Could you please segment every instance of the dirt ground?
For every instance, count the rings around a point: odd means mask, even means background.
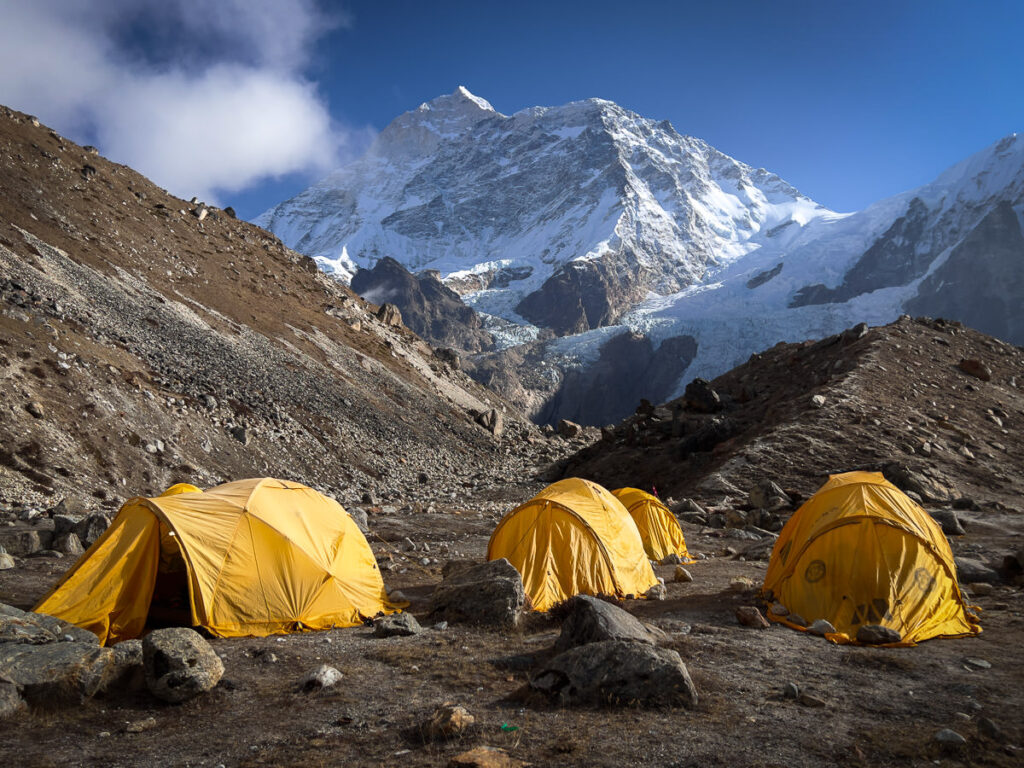
[[[385,569],[387,587],[404,591],[426,631],[414,637],[375,639],[368,627],[270,638],[211,640],[226,665],[225,677],[213,692],[180,706],[162,704],[143,691],[107,693],[70,710],[26,713],[5,724],[0,736],[0,766],[436,766],[477,743],[500,747],[533,765],[604,766],[1020,765],[1024,700],[1021,633],[1024,628],[1024,594],[1019,587],[1001,586],[975,601],[983,610],[984,633],[975,638],[929,641],[909,650],[842,647],[777,625],[762,631],[738,626],[733,609],[754,602],[754,589],[737,591],[731,582],[742,576],[759,586],[767,563],[730,558],[726,548],[736,544],[728,532],[683,525],[691,551],[707,556],[691,565],[692,583],[672,583],[674,565],[655,568],[669,584],[666,601],[628,601],[624,607],[669,634],[665,645],[681,653],[701,694],[697,709],[565,709],[526,707],[514,695],[552,645],[559,627],[544,616],[532,615],[520,633],[498,633],[459,627],[435,630],[427,613],[430,590],[441,579],[437,567],[422,568],[385,540],[409,534],[417,543],[456,540],[462,558],[482,559],[493,514],[441,506],[431,515],[376,520],[381,537],[371,536]],[[0,601],[29,608],[71,560],[27,559],[24,566],[0,573]],[[423,744],[418,727],[445,701],[463,705],[477,718],[472,734],[454,743]],[[957,551],[994,551],[1005,546],[1007,520],[970,525],[968,534],[953,542]],[[305,673],[324,662],[345,674],[340,686],[314,695],[297,690]],[[826,704],[811,708],[782,697],[782,687],[790,681]],[[933,737],[947,727],[968,739],[965,747],[944,750]],[[1003,743],[980,735],[977,722],[986,716],[1006,733]],[[157,724],[141,733],[126,732],[127,725],[152,716]]]

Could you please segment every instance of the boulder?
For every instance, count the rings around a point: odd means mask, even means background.
[[[957,367],[963,372],[986,382],[991,381],[992,377],[992,370],[987,364],[978,359],[969,359],[965,358],[960,360]]]
[[[384,638],[398,636],[411,636],[422,632],[422,627],[412,614],[405,612],[383,616],[374,620],[374,637]]]
[[[83,554],[85,550],[77,535],[73,532],[69,532],[55,537],[53,544],[53,549],[64,554],[75,556]]]
[[[935,510],[927,510],[929,514],[940,526],[945,536],[964,535],[965,531],[960,522],[958,517],[954,511],[950,509],[937,509]]]
[[[446,703],[435,711],[429,719],[422,725],[421,730],[424,739],[428,741],[447,740],[464,736],[476,720],[463,706]]]
[[[955,557],[954,561],[956,568],[958,581],[963,584],[978,582],[988,583],[990,584],[998,582],[1000,579],[998,572],[981,561],[976,559],[963,557]]]
[[[143,661],[148,689],[158,698],[173,703],[181,703],[213,688],[219,681],[224,671],[223,663],[206,640],[192,629],[180,627],[154,630],[143,639]]]
[[[556,653],[561,653],[571,648],[591,643],[614,640],[621,641],[633,641],[651,644],[655,641],[652,633],[637,619],[622,608],[595,597],[587,595],[577,595],[568,600],[558,610],[564,614],[560,633],[553,648]]]
[[[748,501],[751,506],[760,509],[776,509],[789,506],[793,503],[788,495],[776,482],[768,480],[761,483],[754,487],[748,495]]]
[[[87,547],[92,545],[107,529],[111,523],[111,519],[104,513],[94,513],[83,520],[76,526],[74,532],[82,544]]]
[[[19,557],[25,557],[43,549],[39,533],[35,530],[16,529],[11,530],[0,531],[0,544],[9,554]]]
[[[703,413],[713,413],[722,409],[722,402],[720,397],[707,380],[700,378],[696,378],[686,385],[684,393],[686,404],[689,409]]]
[[[16,567],[16,563],[12,556],[5,551],[1,546],[0,549],[0,571],[4,570],[8,570]]]
[[[870,645],[881,645],[900,642],[902,638],[901,634],[896,630],[880,625],[863,625],[859,627],[856,636],[857,642]]]
[[[557,428],[557,434],[564,438],[570,439],[578,437],[582,435],[583,429],[579,424],[562,418],[558,423]]]
[[[369,528],[368,521],[368,516],[366,510],[358,507],[351,508],[353,509],[346,510],[350,516],[362,532],[368,532]]]
[[[379,320],[384,324],[388,326],[402,326],[402,317],[400,309],[394,304],[388,303],[383,303],[379,308],[376,315]]]
[[[39,624],[26,618],[11,616],[0,616],[0,643],[12,643],[32,645],[41,645],[56,642],[57,636],[53,633]]]
[[[945,478],[936,479],[906,465],[895,463],[890,463],[882,466],[884,477],[904,492],[910,494],[917,494],[924,502],[945,502],[953,500],[960,495],[956,490]]]
[[[611,640],[575,647],[551,659],[530,679],[529,689],[561,705],[580,705],[673,706],[694,707],[698,699],[697,692],[685,665],[677,652],[638,642]]]
[[[508,560],[502,558],[455,571],[444,578],[432,595],[432,615],[441,620],[459,623],[515,628],[519,625],[523,614],[526,598],[521,576]]]
[[[69,642],[54,642],[43,645],[34,645],[19,643],[5,643],[0,646],[0,677],[8,680],[21,688],[23,699],[34,704],[73,703],[82,701],[97,692],[105,682],[114,653],[109,649],[83,643]]]
[[[503,431],[503,419],[500,412],[493,408],[478,414],[475,418],[476,422],[497,437],[500,437]]]

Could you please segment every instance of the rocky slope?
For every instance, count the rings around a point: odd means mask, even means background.
[[[805,497],[815,490],[829,473],[860,468],[883,470],[900,486],[911,472],[919,485],[906,485],[928,501],[947,506],[958,499],[971,499],[990,510],[1019,510],[1024,488],[1024,451],[1019,435],[1024,416],[1024,350],[951,322],[903,318],[893,324],[869,329],[865,324],[816,342],[781,343],[705,385],[693,382],[681,397],[658,406],[644,407],[566,463],[564,473],[589,477],[610,486],[656,487],[663,495],[688,496],[717,501],[728,496],[740,504],[758,484],[771,480]]]
[[[500,348],[480,363],[481,375],[538,420],[583,416],[576,406],[580,380],[609,384],[636,371],[635,349],[625,334],[646,336],[652,348],[643,365],[653,365],[666,338],[695,353],[673,358],[641,395],[655,400],[666,396],[662,378],[673,378],[670,394],[678,395],[688,379],[718,375],[778,341],[795,341],[831,334],[859,322],[886,323],[904,312],[952,318],[1014,343],[1024,342],[1024,330],[1015,307],[1024,302],[1024,142],[1012,134],[946,171],[931,184],[881,201],[858,213],[841,216],[813,202],[774,175],[729,158],[703,142],[599,99],[502,115],[462,88],[396,118],[364,157],[260,217],[259,222],[342,278],[389,255],[414,271],[430,267],[484,317]],[[631,390],[586,411],[591,424],[620,419],[637,405]],[[542,378],[519,364],[542,359],[550,366]],[[543,340],[542,328],[569,339]],[[526,347],[510,355],[502,351],[518,344]]]
[[[351,505],[368,492],[379,499],[412,497],[429,483],[453,493],[468,478],[501,460],[511,477],[520,471],[504,452],[532,430],[504,402],[435,356],[431,348],[406,328],[377,318],[375,309],[269,234],[222,211],[175,199],[128,168],[108,162],[91,149],[77,146],[26,116],[6,109],[0,112],[0,388],[0,502],[43,507],[72,494],[89,505],[115,507],[126,494],[152,494],[180,479],[206,486],[240,476],[277,475],[315,485]],[[473,421],[475,414],[493,409],[504,413],[504,432],[497,436]]]

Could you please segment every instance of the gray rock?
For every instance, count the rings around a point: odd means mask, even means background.
[[[455,571],[445,578],[432,594],[432,616],[455,623],[465,623],[513,628],[518,626],[523,614],[526,598],[520,573],[505,559],[499,559]]]
[[[1000,579],[998,572],[979,560],[971,558],[961,557],[955,557],[954,560],[956,566],[958,582],[963,583],[981,582],[986,583],[997,583]]]
[[[935,734],[935,741],[941,744],[949,746],[957,746],[966,744],[966,740],[962,735],[951,729],[942,729]]]
[[[41,550],[42,548],[39,532],[35,530],[14,530],[4,531],[0,543],[9,554],[19,557],[25,557]]]
[[[802,691],[796,700],[802,705],[814,708],[823,708],[826,706],[826,702],[821,698]]]
[[[495,409],[491,409],[476,416],[475,421],[497,437],[500,437],[503,431],[503,418],[500,412]]]
[[[570,439],[578,437],[582,434],[583,430],[579,424],[565,419],[563,419],[558,422],[557,429],[557,434],[565,438]]]
[[[682,559],[677,553],[671,553],[666,556],[660,561],[659,565],[679,565],[683,563]]]
[[[374,621],[374,636],[381,638],[400,636],[412,636],[422,632],[422,627],[412,614],[404,612],[384,616]]]
[[[54,538],[56,539],[66,534],[75,532],[76,528],[84,521],[86,516],[67,513],[62,513],[58,514],[54,514],[52,518],[54,525]]]
[[[83,643],[67,642],[54,642],[46,645],[7,643],[0,645],[0,678],[4,678],[21,687],[23,699],[34,704],[71,703],[81,701],[97,692],[104,683],[113,659],[113,652],[109,649]]]
[[[428,720],[421,727],[421,733],[426,741],[436,741],[464,737],[476,720],[463,706],[446,704],[436,710]]]
[[[211,689],[218,683],[224,672],[223,663],[206,640],[193,630],[188,628],[178,627],[154,630],[143,639],[143,657],[147,686],[154,695],[163,700],[173,703],[183,702]]]
[[[698,694],[686,667],[677,652],[642,643],[612,640],[575,647],[549,660],[530,681],[529,688],[562,705],[684,706],[689,708],[697,704]]]
[[[644,593],[644,597],[649,600],[653,600],[662,601],[666,599],[667,595],[667,589],[663,583],[659,583],[652,586]]]
[[[836,631],[834,626],[831,623],[824,619],[816,619],[808,628],[808,632],[818,636],[823,636],[828,633],[833,633]]]
[[[54,633],[35,622],[28,616],[21,617],[13,616],[0,616],[0,643],[12,643],[34,645],[41,645],[56,642],[58,638]]]
[[[689,409],[704,413],[713,413],[722,409],[722,403],[720,395],[713,389],[707,380],[700,378],[695,378],[687,384],[684,393],[686,405]]]
[[[948,536],[957,535],[964,535],[965,531],[960,522],[958,517],[954,511],[950,509],[927,510],[930,515],[941,527],[944,534]]]
[[[326,664],[325,663],[307,673],[300,686],[301,690],[308,692],[332,687],[338,683],[343,679],[342,673],[334,667]]]
[[[788,682],[783,688],[783,697],[789,699],[797,699],[800,695],[800,690],[798,685],[792,682]]]
[[[906,465],[895,463],[889,463],[882,468],[885,478],[909,495],[913,493],[918,495],[923,502],[947,502],[956,498],[960,495],[948,480],[944,476],[937,479]],[[934,474],[934,470],[929,470]]]
[[[562,621],[561,632],[554,646],[555,653],[561,653],[571,648],[586,644],[611,640],[650,643],[655,642],[652,633],[637,619],[622,608],[595,597],[587,595],[576,595],[569,600],[559,609],[566,615]]]
[[[376,315],[379,320],[384,324],[388,326],[402,326],[402,315],[400,310],[396,305],[389,303],[383,303],[379,308]]]
[[[368,516],[366,510],[359,507],[354,507],[354,508],[347,510],[350,516],[359,528],[364,533],[369,531]]]
[[[74,531],[80,541],[84,546],[90,546],[108,529],[112,519],[103,513],[94,513],[83,520],[76,526]]]
[[[693,577],[689,570],[681,566],[676,566],[674,574],[674,581],[678,583],[688,583],[693,581]]]
[[[40,613],[29,612],[25,615],[32,621],[38,624],[54,634],[58,640],[71,641],[92,645],[100,645],[100,640],[95,634],[59,618]]]
[[[863,625],[859,627],[856,636],[857,642],[870,645],[881,645],[900,642],[902,638],[901,634],[896,630],[880,625]]]
[[[822,408],[826,404],[826,400],[825,396],[818,394],[811,396],[811,405],[815,408]]]
[[[991,380],[992,376],[992,370],[987,364],[978,359],[965,359],[960,360],[957,367],[963,372],[987,382]]]
[[[778,484],[773,481],[765,481],[753,488],[748,495],[748,502],[757,509],[778,508],[791,505],[792,501],[788,495]]]
[[[16,567],[16,563],[12,556],[6,552],[0,552],[0,571],[4,570],[8,570]]]
[[[8,718],[16,714],[24,708],[24,702],[20,694],[18,686],[12,682],[6,680],[0,679],[0,721]]]
[[[55,550],[67,555],[76,556],[83,554],[85,550],[77,535],[72,532],[70,532],[55,538],[52,546]]]

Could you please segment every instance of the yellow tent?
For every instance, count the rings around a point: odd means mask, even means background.
[[[897,645],[909,646],[930,638],[974,635],[981,631],[977,618],[966,607],[958,587],[953,556],[939,525],[920,507],[878,473],[854,472],[832,476],[786,523],[774,546],[761,595],[767,600],[777,602],[809,623],[824,618],[837,629],[828,639],[840,643],[853,642],[860,625],[879,624],[899,632],[902,639]],[[771,618],[801,630],[791,619],[768,612]]]
[[[577,594],[639,597],[658,582],[644,551],[639,532],[623,505],[601,485],[572,477],[553,484],[529,501],[506,514],[498,524],[488,543],[488,560],[506,558],[522,575],[525,590],[535,610],[544,611]]]
[[[359,625],[363,619],[395,609],[388,603],[380,572],[367,541],[350,516],[337,502],[299,484],[268,478],[242,480],[218,486],[205,493],[173,487],[158,498],[133,498],[126,502],[106,532],[89,549],[34,610],[56,616],[96,633],[106,645],[140,635],[149,618],[201,626],[218,636],[262,636],[300,630]]]
[[[676,554],[685,561],[690,561],[682,529],[674,515],[657,497],[636,488],[621,488],[612,492],[628,511],[640,533],[647,556],[652,560],[660,561],[671,554]]]

